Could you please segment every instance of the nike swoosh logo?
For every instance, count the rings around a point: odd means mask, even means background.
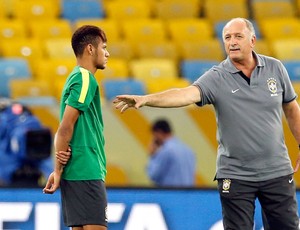
[[[233,93],[235,93],[240,90],[238,89],[230,91]]]
[[[289,179],[289,183],[292,183],[293,182],[293,178],[291,179]]]

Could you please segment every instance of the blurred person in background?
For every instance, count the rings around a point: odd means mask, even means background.
[[[53,194],[60,186],[64,222],[66,226],[70,227],[74,230],[103,230],[107,229],[107,198],[105,185],[106,167],[106,157],[104,147],[103,120],[102,115],[99,86],[94,76],[98,69],[105,69],[108,60],[109,54],[107,50],[107,39],[104,31],[96,26],[86,25],[77,29],[74,33],[71,41],[73,50],[77,61],[77,65],[67,78],[62,94],[60,106],[60,117],[61,121],[55,136],[54,144],[56,155],[55,168],[49,177],[43,192],[49,194]],[[62,159],[70,147],[72,154],[66,164]]]
[[[296,189],[293,174],[298,171],[300,160],[300,154],[298,153],[296,165],[293,169],[284,138],[282,118],[283,111],[292,134],[300,145],[300,109],[296,100],[297,96],[291,82],[286,69],[281,61],[274,58],[258,54],[254,50],[256,39],[255,31],[251,22],[244,18],[235,18],[226,23],[223,29],[223,43],[228,57],[218,65],[213,67],[201,76],[190,86],[183,88],[174,88],[162,92],[140,96],[136,95],[118,95],[114,101],[116,108],[123,112],[127,109],[132,107],[137,109],[143,106],[166,108],[187,106],[193,104],[200,106],[212,104],[216,112],[218,145],[217,168],[215,178],[218,183],[218,188],[222,206],[223,224],[225,230],[253,230],[254,223],[255,201],[257,198],[262,206],[263,217],[264,230],[299,230],[299,224],[298,207],[296,197]]]
[[[191,187],[195,185],[195,155],[193,151],[183,142],[173,135],[172,129],[168,121],[164,119],[159,119],[153,123],[152,128],[153,140],[150,146],[149,152],[150,158],[147,167],[147,173],[150,179],[158,186],[186,187]]]
[[[44,186],[45,180],[53,170],[52,147],[52,135],[50,129],[44,127],[37,117],[33,114],[29,108],[20,103],[4,98],[0,98],[0,187],[39,187]]]

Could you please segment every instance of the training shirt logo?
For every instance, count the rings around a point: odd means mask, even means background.
[[[271,96],[278,96],[277,91],[277,83],[275,78],[269,78],[267,81],[268,88],[271,93]]]
[[[229,193],[230,186],[231,184],[231,180],[229,179],[224,179],[223,182],[223,187],[222,185],[223,191],[221,192],[225,193]]]

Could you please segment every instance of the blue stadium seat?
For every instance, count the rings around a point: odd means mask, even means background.
[[[296,61],[287,61],[283,62],[283,63],[287,70],[290,78],[292,82],[293,81],[300,81],[300,60]]]
[[[9,83],[11,79],[18,79],[23,78],[21,79],[31,78],[31,69],[30,69],[28,61],[24,59],[20,58],[1,58],[0,61],[0,72],[1,82],[0,93],[0,97],[10,97]]]
[[[102,4],[102,2],[98,0],[62,0],[62,5],[61,9],[62,13],[62,18],[69,20],[73,22],[80,19],[103,18],[104,16],[104,10]]]
[[[215,37],[222,40],[222,34],[223,28],[228,21],[222,21],[215,23],[214,27]],[[252,23],[254,27],[256,33],[256,37],[257,39],[261,39],[261,32],[256,22],[257,21],[250,20]]]
[[[181,62],[181,76],[187,79],[188,80],[192,83],[196,80],[203,74],[213,66],[218,64],[220,62],[215,61],[189,60],[185,60]]]
[[[145,94],[145,88],[144,83],[138,80],[128,79],[114,79],[112,80],[104,80],[102,84],[103,84],[105,98],[108,100],[111,100],[115,98],[115,96],[123,94],[130,94],[141,95]]]

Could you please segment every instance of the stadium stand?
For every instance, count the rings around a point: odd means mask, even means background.
[[[28,37],[28,32],[27,28],[22,20],[12,19],[1,19],[0,22],[0,42],[4,40],[9,39],[24,38]]]
[[[98,0],[61,0],[61,14],[62,18],[66,19],[72,22],[75,22],[76,20],[83,19],[102,18],[106,15],[104,15],[104,10],[102,4],[101,5],[102,2]]]
[[[32,76],[30,67],[27,60],[25,60],[21,58],[0,58],[0,73],[1,79],[0,96],[3,97],[10,97],[11,91],[10,93],[9,85],[11,80],[16,79],[24,78],[30,79]]]
[[[102,83],[104,91],[104,95],[107,100],[111,100],[115,98],[115,96],[123,94],[132,94],[141,95],[145,94],[145,87],[143,82],[139,80],[131,79],[106,79],[102,81]]]
[[[283,63],[287,70],[291,80],[292,80],[293,83],[298,82],[300,82],[300,59],[296,60],[288,61],[284,61]],[[298,94],[299,95],[300,97],[300,94]]]

